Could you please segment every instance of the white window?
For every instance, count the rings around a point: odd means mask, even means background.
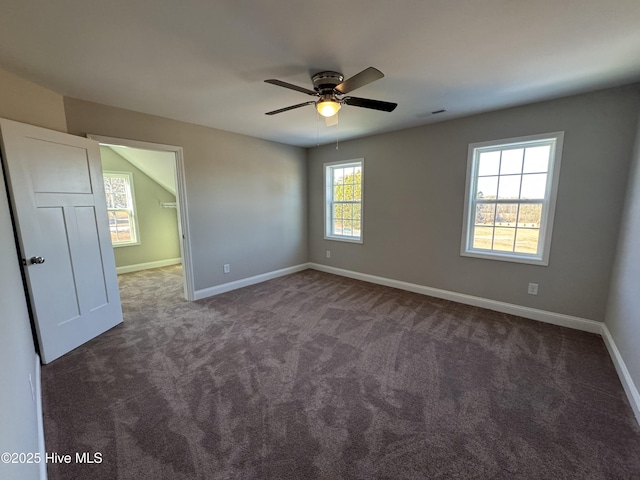
[[[363,211],[362,207],[363,183],[363,158],[344,162],[337,162],[325,164],[325,184],[326,188],[325,199],[325,238],[330,239],[362,243]]]
[[[564,132],[551,133],[489,142],[477,143],[469,145],[465,206],[461,255],[533,264],[548,265],[554,212]]]
[[[133,183],[133,178],[131,172],[110,172],[104,171],[103,175],[111,238],[112,246],[122,246],[139,244],[139,238],[135,213]]]

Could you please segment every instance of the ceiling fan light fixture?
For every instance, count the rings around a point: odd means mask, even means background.
[[[316,107],[319,114],[325,117],[331,117],[335,115],[341,108],[341,104],[333,99],[329,98],[330,99],[323,98],[316,103]]]

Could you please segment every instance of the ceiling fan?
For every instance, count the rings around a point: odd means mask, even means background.
[[[265,113],[267,115],[273,115],[308,105],[315,104],[318,113],[328,118],[334,116],[340,109],[343,104],[388,112],[392,112],[397,107],[397,103],[348,96],[346,95],[352,91],[384,77],[383,73],[376,68],[370,67],[345,80],[341,73],[332,71],[323,71],[316,74],[311,77],[314,90],[312,90],[275,79],[264,80],[267,83],[298,91],[318,98],[317,100],[309,101]]]

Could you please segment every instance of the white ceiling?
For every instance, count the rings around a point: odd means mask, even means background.
[[[188,2],[176,0],[110,0],[101,2],[82,0],[0,0],[0,66],[64,95],[301,146],[335,141],[337,129],[318,122],[312,105],[270,117],[264,112],[310,100],[304,94],[263,83],[264,79],[275,78],[311,89],[310,74],[323,70],[338,70],[348,78],[369,66],[377,67],[387,76],[352,93],[356,96],[396,102],[399,106],[392,114],[346,106],[340,113],[339,137],[345,139],[408,127],[494,109],[640,80],[640,0],[355,0],[306,2],[290,0],[219,0]],[[447,107],[447,113],[432,117],[431,111]]]
[[[140,170],[149,177],[174,196],[176,196],[176,185],[175,156],[173,152],[149,150],[123,146],[104,144]]]

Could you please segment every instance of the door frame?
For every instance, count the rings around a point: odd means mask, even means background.
[[[123,146],[148,150],[167,152],[173,152],[175,159],[176,185],[176,197],[178,220],[178,225],[180,240],[180,247],[183,270],[183,277],[184,297],[189,301],[195,301],[192,259],[191,253],[190,236],[186,190],[186,180],[184,170],[184,163],[183,148],[177,146],[105,136],[93,134],[86,134],[87,138],[94,140],[103,145]]]

